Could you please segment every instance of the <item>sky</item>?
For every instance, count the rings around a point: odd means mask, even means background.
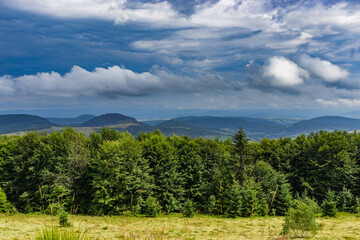
[[[107,112],[130,112],[136,115],[142,112],[152,115],[150,109],[156,111],[189,110],[194,109],[204,111],[240,111],[254,109],[298,110],[315,109],[341,112],[360,109],[360,1],[313,0],[167,0],[0,0],[0,113],[17,112],[34,112],[51,115],[74,115],[85,113],[99,114]]]

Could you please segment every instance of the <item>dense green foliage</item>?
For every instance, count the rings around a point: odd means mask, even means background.
[[[153,216],[162,211],[168,214],[183,211],[186,200],[191,200],[195,211],[203,213],[237,217],[263,216],[269,214],[284,215],[294,203],[294,199],[305,195],[309,205],[321,205],[323,210],[327,208],[326,204],[330,203],[341,211],[359,212],[360,182],[360,134],[343,132],[323,132],[313,133],[308,136],[302,135],[295,138],[263,139],[258,143],[249,141],[241,128],[231,141],[209,140],[200,138],[192,139],[186,136],[176,136],[166,137],[158,131],[140,134],[136,139],[130,134],[106,128],[97,133],[92,133],[88,136],[77,132],[70,127],[61,132],[46,134],[31,132],[23,136],[0,136],[0,186],[6,195],[0,193],[0,199],[7,195],[7,200],[21,213],[40,211],[55,214],[61,205],[66,212],[99,215],[108,215],[129,213]],[[334,192],[334,198],[330,201],[327,197],[328,190]]]
[[[296,201],[294,208],[290,208],[285,218],[285,224],[284,222],[282,233],[287,234],[294,237],[304,237],[307,233],[316,234],[318,228],[315,219],[315,215],[314,210],[311,206],[306,203],[302,201]]]

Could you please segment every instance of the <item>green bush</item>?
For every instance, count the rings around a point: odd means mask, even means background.
[[[61,227],[70,227],[71,225],[71,224],[68,217],[68,213],[66,211],[62,210],[61,212],[60,210],[59,217],[59,223]]]
[[[335,196],[334,192],[329,190],[327,193],[326,197],[321,206],[323,215],[326,216],[332,217],[336,217],[337,213],[338,213],[338,209],[336,208],[337,204],[336,199],[335,201]]]
[[[148,197],[146,201],[144,202],[143,211],[144,209],[144,214],[148,217],[155,217],[160,214],[161,207],[157,200],[153,197]]]
[[[350,212],[352,211],[354,206],[356,203],[356,199],[350,191],[344,187],[342,191],[338,194],[337,199],[337,207],[340,211],[345,212]]]
[[[299,200],[305,203],[310,207],[311,207],[314,213],[317,214],[321,212],[321,209],[315,200],[307,196],[304,196],[299,199]]]
[[[9,211],[9,204],[7,200],[6,194],[3,191],[1,187],[0,188],[0,213],[4,213]]]
[[[12,213],[17,212],[17,211],[13,205],[8,201],[6,195],[3,191],[1,187],[0,188],[0,213]]]
[[[134,206],[133,206],[132,210],[132,214],[136,216],[141,213],[142,208],[144,204],[144,201],[142,197],[140,196],[137,201],[136,205]]]
[[[195,207],[194,203],[190,200],[187,200],[184,205],[183,211],[182,213],[184,217],[193,217],[195,213]]]
[[[269,207],[268,203],[267,203],[265,198],[260,198],[256,204],[255,207],[254,211],[256,216],[265,216],[269,211]]]
[[[208,200],[207,204],[206,208],[207,206],[206,212],[209,214],[216,214],[217,212],[217,206],[216,197],[213,195],[211,195]]]
[[[45,209],[45,213],[47,214],[56,215],[60,213],[63,209],[63,206],[61,204],[57,203],[52,203]]]
[[[172,194],[167,201],[167,203],[165,207],[167,215],[168,214],[170,214],[170,213],[178,211],[178,203],[177,201],[173,196]]]
[[[304,202],[300,201],[295,201],[295,208],[290,208],[285,217],[282,232],[282,234],[286,235],[290,235],[292,237],[303,237],[310,233],[314,235],[317,233],[317,225],[315,219],[315,214],[312,206],[310,206]]]

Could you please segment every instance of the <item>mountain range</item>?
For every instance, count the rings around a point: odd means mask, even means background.
[[[32,130],[37,130],[50,132],[62,130],[65,126],[71,126],[82,132],[88,133],[92,131],[98,131],[105,126],[116,129],[120,131],[127,131],[136,136],[141,132],[150,132],[159,129],[166,135],[186,135],[192,138],[198,137],[209,138],[219,137],[221,139],[225,139],[231,137],[242,127],[251,140],[257,140],[264,138],[293,137],[303,133],[307,134],[313,131],[325,130],[330,131],[336,130],[347,131],[354,131],[360,129],[360,119],[337,116],[326,116],[314,118],[306,120],[273,118],[226,117],[202,116],[194,116],[180,117],[168,120],[139,121],[131,117],[116,113],[110,113],[99,116],[89,115],[84,115],[74,118],[45,118],[33,115],[23,114],[0,115],[0,133],[4,134],[25,132]]]

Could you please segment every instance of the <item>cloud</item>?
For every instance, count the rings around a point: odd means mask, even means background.
[[[303,69],[299,67],[293,62],[284,57],[278,56],[274,56],[268,60],[264,67],[263,78],[269,79],[271,85],[277,87],[290,87],[298,85],[304,83],[304,78],[308,78],[308,72]]]
[[[90,96],[111,98],[115,98],[121,96],[142,96],[149,95],[156,92],[180,92],[187,93],[209,91],[230,90],[241,91],[241,86],[239,82],[224,79],[217,75],[213,74],[203,74],[196,77],[197,78],[183,75],[176,75],[164,69],[154,67],[150,72],[137,73],[127,69],[117,66],[106,68],[96,68],[91,72],[78,66],[74,66],[71,71],[63,75],[56,72],[43,72],[32,75],[25,75],[18,77],[4,76],[0,78],[0,86],[1,94],[43,95],[62,97]]]
[[[306,54],[302,54],[297,61],[298,65],[307,70],[315,76],[321,78],[327,82],[334,82],[345,78],[350,74],[345,70],[344,70],[328,61],[324,60],[322,60],[319,58],[313,58]]]
[[[273,56],[266,61],[263,66],[256,65],[251,61],[247,66],[248,69],[247,78],[251,86],[265,90],[269,88],[290,91],[288,90],[304,83],[304,79],[306,79],[309,77],[309,73],[305,70],[299,67],[297,64],[286,58],[281,56]]]
[[[12,81],[10,76],[5,76],[7,75],[0,77],[0,95],[10,95],[14,93],[15,91],[13,84],[14,85]]]
[[[320,104],[329,107],[346,107],[350,108],[355,107],[359,107],[360,105],[360,100],[358,99],[351,99],[341,98],[334,100],[325,100],[321,98],[317,99],[315,101]]]
[[[50,0],[5,0],[3,2],[8,6],[35,13],[48,15],[60,18],[75,19],[94,19],[114,21],[115,24],[124,24],[131,22],[149,23],[160,26],[171,25],[175,26],[184,25],[180,19],[186,19],[173,9],[171,4],[165,1],[145,3],[137,2],[132,3],[131,1],[123,0],[79,0],[75,1],[61,0],[54,1]]]

